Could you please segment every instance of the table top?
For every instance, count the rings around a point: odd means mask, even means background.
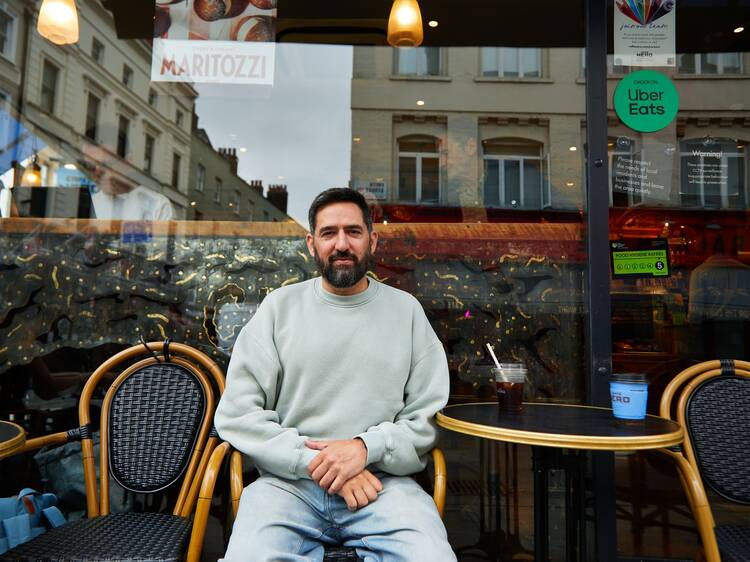
[[[21,427],[14,423],[6,421],[0,420],[0,458],[6,457],[14,453],[24,445],[25,441],[25,432]]]
[[[648,416],[641,422],[624,422],[613,417],[612,410],[607,408],[561,404],[524,403],[522,413],[500,412],[497,403],[486,403],[464,404],[448,406],[436,415],[438,425],[448,430],[489,439],[531,445],[590,450],[629,451],[666,447],[679,444],[683,439],[683,429],[676,423],[658,416]]]

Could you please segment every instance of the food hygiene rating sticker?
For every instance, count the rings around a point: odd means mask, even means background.
[[[663,129],[672,122],[678,112],[679,98],[675,85],[664,75],[652,70],[641,70],[624,77],[619,83],[614,93],[614,107],[617,114],[624,124],[635,131],[644,132],[653,132]]]
[[[653,239],[649,240],[622,240],[610,242],[610,248],[613,278],[646,277],[666,277],[670,275],[668,251],[668,243],[666,239]]]

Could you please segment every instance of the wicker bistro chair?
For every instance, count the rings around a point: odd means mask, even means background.
[[[434,469],[434,475],[431,483],[433,500],[434,500],[440,517],[444,517],[447,481],[446,461],[443,452],[438,448],[434,448],[431,453]],[[241,456],[237,451],[233,451],[230,466],[230,483],[233,511],[233,515],[236,516],[240,497],[243,488],[242,475],[242,465]],[[363,562],[356,554],[355,549],[341,546],[330,546],[325,549],[324,562]],[[220,466],[224,455],[231,450],[227,443],[222,443],[214,452],[211,458],[210,467]],[[210,498],[213,490],[213,483],[215,479],[209,478],[207,474],[200,496]],[[416,476],[417,481],[424,486],[427,479],[426,472]],[[208,507],[202,507],[199,503],[198,512]]]
[[[708,562],[750,562],[750,526],[725,525],[716,526],[703,484],[722,497],[734,503],[750,505],[750,379],[750,362],[735,360],[714,360],[701,363],[684,370],[674,378],[666,388],[661,400],[660,415],[678,422],[686,432],[683,447],[659,450],[675,461],[697,525],[705,556]]]
[[[134,346],[115,355],[101,365],[91,376],[84,387],[79,405],[80,428],[29,440],[22,452],[27,452],[43,446],[81,439],[88,518],[65,524],[5,553],[0,560],[91,561],[142,560],[198,561],[201,553],[209,506],[219,463],[228,448],[212,431],[213,415],[218,396],[224,389],[224,377],[218,366],[206,355],[188,346],[167,341]],[[128,513],[110,514],[108,474],[127,491],[146,494],[160,492],[182,481],[172,513]],[[106,374],[123,369],[106,392],[101,411],[100,478],[98,495],[90,412],[90,403],[95,389]],[[205,472],[206,476],[198,500],[199,488]],[[191,522],[197,501],[199,509]],[[217,447],[221,454],[210,457]]]

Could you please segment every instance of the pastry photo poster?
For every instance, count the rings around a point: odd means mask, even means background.
[[[277,12],[276,0],[156,0],[151,77],[151,81],[273,85],[275,45],[275,33]]]

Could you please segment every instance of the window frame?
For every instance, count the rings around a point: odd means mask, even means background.
[[[198,163],[196,169],[196,185],[195,187],[196,191],[203,193],[205,189],[206,168],[200,163]]]
[[[541,153],[541,148],[539,156],[492,154],[482,154],[482,163],[484,167],[486,160],[491,160],[498,161],[498,186],[499,204],[497,208],[508,209],[531,210],[538,210],[551,205],[551,197],[547,197],[545,193],[544,168],[545,158]],[[526,190],[524,164],[526,160],[539,162],[539,209],[533,208],[527,208],[524,204]],[[505,204],[505,174],[500,172],[505,169],[503,163],[507,161],[519,162],[519,184],[520,188],[519,197],[520,201],[518,205],[514,207],[509,204]],[[482,186],[483,204],[487,207],[494,208],[486,204],[486,178],[482,176]]]
[[[99,41],[99,39],[95,36],[92,37],[91,52],[91,56],[94,61],[101,65],[105,64],[104,63],[104,59],[105,53],[106,48],[103,42]]]
[[[0,50],[0,56],[15,64],[16,47],[18,28],[18,16],[4,3],[0,3],[0,11],[9,17],[9,33],[6,35],[7,49]]]
[[[101,97],[88,90],[86,98],[86,108],[84,126],[84,136],[95,142],[98,142],[99,125],[102,99]],[[91,119],[90,104],[92,98],[97,99],[97,106],[95,114],[93,117],[93,133],[91,136],[89,132],[92,127],[90,120]]]
[[[130,147],[130,129],[132,125],[132,120],[127,116],[121,113],[119,113],[117,121],[117,133],[116,154],[123,159],[127,159],[128,151]],[[123,122],[127,124],[123,129]]]
[[[134,79],[134,72],[133,68],[126,64],[123,64],[121,81],[123,85],[129,89],[133,89]]]
[[[431,205],[441,205],[443,197],[443,176],[440,155],[440,146],[441,142],[440,138],[429,135],[406,135],[401,137],[396,140],[397,145],[396,166],[396,198],[398,202]],[[426,202],[422,200],[422,160],[426,158],[436,159],[438,162],[438,192],[437,201],[433,202]],[[402,188],[400,180],[400,164],[401,158],[415,158],[415,176],[416,180],[415,189],[415,197],[414,201],[402,199]],[[407,141],[412,136],[422,136],[434,139],[438,147],[437,152],[427,152],[401,151],[401,143]]]
[[[221,203],[221,193],[223,186],[223,180],[219,177],[215,175],[215,182],[213,202],[217,203]]]
[[[144,171],[150,175],[152,175],[153,171],[153,163],[155,151],[156,143],[156,137],[150,133],[146,132],[144,135]],[[150,151],[149,148],[149,139],[150,141]]]
[[[418,66],[419,64],[419,58],[417,58],[415,72],[413,73],[402,73],[400,70],[400,65],[401,55],[403,54],[402,49],[394,48],[393,61],[393,76],[401,78],[426,79],[445,76],[444,60],[445,56],[442,47],[417,47],[413,49],[431,49],[431,52],[437,52],[438,60],[438,70],[436,74],[432,74],[424,72],[420,73]]]
[[[479,77],[486,79],[491,79],[495,78],[505,80],[536,80],[544,78],[543,61],[542,48],[495,47],[480,47],[479,67]],[[523,59],[522,55],[524,50],[534,50],[536,54],[536,61],[538,74],[535,76],[530,76],[522,75],[523,65]],[[515,49],[516,53],[516,62],[518,73],[515,77],[504,74],[505,49]],[[494,49],[496,53],[496,66],[497,74],[485,74],[484,65],[484,58],[489,49]]]
[[[745,74],[743,52],[720,52],[718,53],[682,53],[678,55],[677,68],[677,73],[686,76],[703,76],[707,77],[720,76],[741,76]],[[704,73],[701,68],[702,64],[701,57],[702,54],[714,54],[721,55],[718,60],[717,73]],[[728,73],[723,71],[724,65],[724,59],[723,55],[738,55],[739,61],[739,71]],[[691,72],[683,70],[680,65],[683,57],[693,57],[695,71]]]
[[[56,114],[58,103],[58,96],[61,68],[46,57],[44,57],[42,65],[40,85],[40,92],[39,105],[42,110],[52,115]],[[54,84],[51,94],[51,107],[47,107],[45,100],[45,91],[47,86],[45,83],[45,71],[47,67],[52,68],[56,71],[55,75]]]
[[[182,155],[176,151],[173,151],[173,155],[171,177],[171,186],[179,191],[179,186],[181,173],[182,159]]]

